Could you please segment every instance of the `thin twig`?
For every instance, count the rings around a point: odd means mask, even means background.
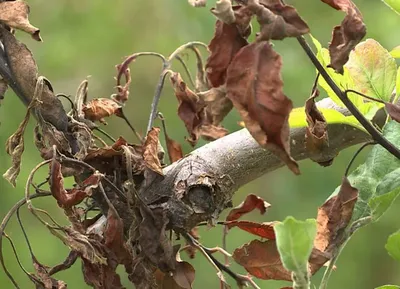
[[[373,141],[365,143],[357,150],[348,164],[345,172],[345,176],[347,177],[349,173],[349,171],[352,165],[356,158],[362,150],[366,147],[370,145],[374,145],[377,143]]]
[[[188,67],[184,61],[181,56],[177,55],[176,58],[182,65],[192,86],[195,87],[196,85],[194,81],[190,71]]]
[[[342,91],[336,84],[329,75],[325,69],[318,60],[306,41],[305,41],[304,37],[300,36],[296,38],[303,49],[318,71],[325,80],[330,87],[343,103],[346,107],[360,123],[367,131],[372,137],[375,141],[381,145],[393,155],[400,159],[400,150],[397,148],[382,135],[364,116],[351,101],[350,101],[345,92]]]

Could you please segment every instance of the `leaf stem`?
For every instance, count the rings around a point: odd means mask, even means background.
[[[329,75],[325,69],[318,60],[303,36],[299,36],[297,39],[299,43],[307,55],[318,71],[325,80],[330,87],[343,103],[346,107],[360,123],[364,127],[374,140],[399,159],[400,159],[400,150],[397,148],[382,135],[364,116],[357,108],[348,98],[346,93],[341,90],[332,79]]]
[[[373,141],[372,142],[368,142],[363,144],[356,152],[353,156],[349,163],[348,164],[345,172],[345,176],[347,177],[349,173],[349,171],[352,165],[356,158],[362,150],[366,147],[370,145],[374,145],[377,143]]]
[[[358,95],[362,96],[362,97],[372,101],[380,103],[385,104],[385,101],[369,96],[366,95],[355,90],[349,89],[348,89],[343,92],[347,95],[349,92],[354,93]]]

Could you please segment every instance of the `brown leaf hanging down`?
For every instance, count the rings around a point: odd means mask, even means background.
[[[326,201],[318,210],[317,223],[317,234],[314,243],[314,247],[322,252],[331,253],[341,245],[343,234],[345,233],[345,229],[348,225],[352,216],[354,207],[358,197],[358,190],[350,185],[348,178],[344,176],[338,195],[335,196]]]
[[[309,26],[304,22],[297,12],[295,8],[289,5],[285,5],[279,0],[260,0],[262,1],[249,0],[247,2],[247,6],[253,13],[257,15],[257,20],[261,27],[260,32],[258,36],[258,40],[281,40],[287,37],[296,37],[309,33]]]
[[[315,103],[315,98],[318,94],[316,89],[316,93],[307,100],[305,106],[306,120],[308,125],[306,129],[305,145],[308,151],[312,153],[311,160],[316,161],[314,155],[320,154],[323,150],[329,146],[327,126],[326,120],[322,113],[318,109]],[[332,164],[333,158],[322,162],[317,161],[320,165],[324,166],[328,166]],[[317,157],[318,161],[322,158]]]
[[[233,254],[233,258],[237,263],[241,265],[252,275],[260,279],[269,280],[282,280],[291,281],[291,274],[283,266],[281,262],[279,253],[277,249],[275,240],[269,240],[264,242],[257,240],[253,240],[253,241],[235,250]]]
[[[290,148],[289,141],[289,126],[288,121],[289,115],[292,109],[292,101],[283,94],[283,83],[280,76],[281,64],[281,57],[273,51],[271,44],[266,41],[262,41],[253,43],[241,49],[237,54],[228,68],[227,77],[227,94],[240,114],[246,125],[246,127],[254,138],[261,146],[270,150],[275,154],[296,174],[300,174],[297,163],[292,159],[289,152]]]
[[[245,201],[244,201],[236,207],[231,210],[226,218],[226,221],[233,221],[238,219],[245,214],[246,214],[256,209],[258,209],[262,215],[266,212],[266,211],[271,205],[265,201],[261,198],[253,194],[251,194],[246,197]]]
[[[385,105],[386,110],[388,114],[389,114],[392,119],[398,122],[400,122],[400,107],[399,105],[386,102]]]
[[[0,21],[12,28],[21,30],[31,34],[32,38],[38,41],[42,41],[40,34],[40,30],[29,23],[28,16],[30,9],[28,5],[25,1],[7,1],[0,3]]]
[[[214,126],[218,127],[227,114],[231,111],[233,105],[230,99],[226,97],[226,87],[227,86],[223,85],[218,87],[214,87],[207,91],[201,92],[198,93],[198,96],[203,99],[206,104],[205,113],[206,114],[205,118],[206,118],[205,122]]]
[[[111,99],[103,98],[97,98],[99,99],[94,99],[87,103],[83,105],[83,109],[81,110],[85,113],[85,118],[94,121],[99,121],[104,124],[106,124],[104,118],[114,115],[121,116],[121,107],[118,103]]]
[[[214,36],[209,45],[210,55],[205,66],[208,80],[212,87],[218,87],[224,84],[226,80],[226,72],[229,65],[233,58],[240,49],[248,44],[246,39],[249,35],[251,30],[250,25],[252,14],[245,6],[235,6],[233,9],[236,20],[234,23],[227,24],[220,20],[217,20],[215,27],[215,31]]]
[[[148,132],[147,137],[144,146],[144,151],[143,156],[146,166],[151,170],[162,176],[163,176],[160,160],[158,156],[159,151],[158,149],[159,135],[160,129],[158,128],[153,128]]]
[[[165,140],[166,142],[168,155],[171,163],[175,162],[178,160],[183,158],[183,153],[181,145],[177,142],[169,137],[167,133],[165,133]]]
[[[188,88],[186,84],[182,79],[179,73],[173,73],[170,78],[172,84],[174,88],[175,94],[178,100],[179,104],[178,111],[178,115],[184,123],[187,130],[190,136],[187,140],[194,146],[197,142],[199,138],[200,134],[200,128],[204,122],[205,114],[204,110],[205,106],[205,102],[196,94]]]
[[[351,0],[320,0],[335,9],[340,10],[346,13],[346,15],[340,26],[333,27],[332,38],[329,48],[330,58],[331,60],[330,67],[334,68],[336,72],[343,73],[343,67],[349,59],[349,55],[352,50],[362,39],[366,34],[366,26],[363,22],[362,14]]]

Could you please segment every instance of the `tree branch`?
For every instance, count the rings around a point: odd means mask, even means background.
[[[152,207],[162,206],[170,212],[171,226],[178,230],[181,229],[186,230],[190,229],[202,221],[211,221],[216,219],[221,211],[229,206],[232,196],[237,189],[246,184],[269,172],[276,170],[284,165],[281,160],[269,151],[260,147],[247,130],[242,129],[210,143],[194,151],[181,160],[169,166],[164,169],[165,177],[161,182],[154,182],[145,190],[141,191],[143,200]],[[350,146],[372,140],[371,136],[366,132],[346,124],[329,124],[328,128],[329,138],[329,147],[319,152],[311,152],[305,149],[305,128],[292,128],[290,132],[291,146],[291,156],[298,161],[311,158],[319,162],[323,162],[332,159],[342,150]],[[316,104],[320,107],[336,107],[331,101],[325,99]]]

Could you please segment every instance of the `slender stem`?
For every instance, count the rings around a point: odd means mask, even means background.
[[[318,60],[311,49],[308,44],[302,36],[298,36],[297,39],[299,43],[318,71],[325,80],[330,87],[343,103],[346,107],[367,131],[372,137],[375,141],[381,145],[393,155],[400,159],[400,150],[387,140],[363,115],[351,101],[350,101],[345,92],[342,91],[336,84],[329,75],[325,69]]]
[[[380,103],[385,104],[385,101],[369,96],[366,95],[357,91],[350,89],[348,89],[343,92],[347,95],[349,92],[354,93],[358,95],[362,96],[362,97],[372,101]]]
[[[177,55],[176,58],[181,64],[183,67],[192,86],[195,87],[196,85],[194,81],[190,71],[188,67],[184,61],[181,56]]]
[[[349,173],[349,171],[354,161],[361,151],[366,147],[370,145],[374,145],[377,143],[375,142],[366,142],[368,143],[364,143],[356,152],[353,156],[348,165],[345,172],[345,176],[347,177]]]

